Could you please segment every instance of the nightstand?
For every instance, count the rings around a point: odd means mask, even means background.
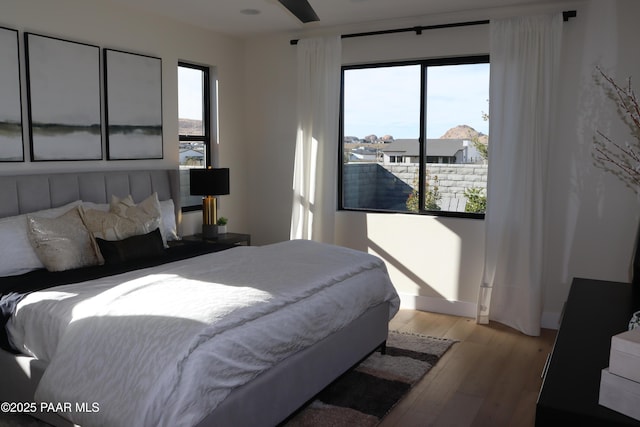
[[[204,240],[208,242],[217,243],[231,244],[251,246],[251,238],[250,234],[234,233],[226,233],[224,234],[219,234],[216,238],[210,239],[203,239],[202,234],[198,234],[186,236],[182,236],[182,240],[187,241],[202,241]]]

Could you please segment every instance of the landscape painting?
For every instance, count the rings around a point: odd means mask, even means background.
[[[22,117],[18,44],[18,31],[0,27],[0,101],[0,148],[0,161],[4,162],[15,161],[24,161],[24,156],[22,126]]]
[[[104,53],[105,67],[105,91],[107,103],[106,117],[107,123],[107,151],[109,160],[147,159],[163,159],[162,110],[162,68],[161,59],[149,56],[129,53],[115,50],[105,49]]]
[[[100,77],[100,56],[99,47],[29,33],[25,33],[25,41],[29,105],[31,153],[32,161],[87,160],[102,160]]]

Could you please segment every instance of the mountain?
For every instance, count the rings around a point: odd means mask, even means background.
[[[467,125],[459,125],[448,130],[446,133],[439,138],[444,139],[464,139],[473,140],[476,138],[483,143],[488,143],[488,135],[482,133],[477,131],[473,128]]]
[[[183,118],[179,118],[179,135],[202,135],[204,132],[203,127],[202,129],[203,124],[202,120],[198,120]]]

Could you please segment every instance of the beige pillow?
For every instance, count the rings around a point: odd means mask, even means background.
[[[0,247],[0,276],[6,276],[22,274],[33,270],[45,268],[38,257],[28,237],[28,222],[26,213],[21,215],[10,217],[0,219],[0,239],[3,243]],[[79,200],[61,207],[29,213],[33,216],[48,218],[54,218],[60,216],[74,207],[80,204]]]
[[[162,209],[156,191],[154,193],[138,204],[137,206],[130,195],[122,199],[112,195],[110,206],[110,212],[122,217],[133,221],[141,226],[143,230],[139,234],[146,234],[160,227],[163,243],[167,247],[167,239],[162,226],[161,228],[162,218]]]
[[[135,204],[130,196],[122,199],[112,196],[109,212],[95,209],[90,209],[84,210],[84,219],[86,226],[95,238],[99,238],[111,241],[121,240],[138,235],[146,234],[158,228],[160,224],[160,206],[157,200],[157,195],[154,194],[138,205]]]
[[[143,225],[135,222],[134,220],[124,218],[112,213],[93,209],[83,210],[83,216],[86,227],[91,232],[94,237],[112,241],[121,240],[133,236],[141,234],[145,234]]]
[[[80,207],[76,207],[56,218],[44,218],[28,215],[27,219],[28,225],[28,237],[38,257],[48,271],[60,271],[101,264],[103,260],[100,254],[95,241],[83,223]]]

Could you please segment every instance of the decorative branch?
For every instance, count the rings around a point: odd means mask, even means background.
[[[628,125],[634,138],[632,143],[627,142],[623,145],[615,142],[602,132],[596,130],[598,137],[594,137],[594,157],[598,166],[614,174],[638,193],[640,193],[640,105],[632,87],[631,78],[628,78],[626,86],[620,86],[617,82],[598,67],[599,75],[610,85],[608,94],[616,104],[618,112],[622,117],[623,121]]]

